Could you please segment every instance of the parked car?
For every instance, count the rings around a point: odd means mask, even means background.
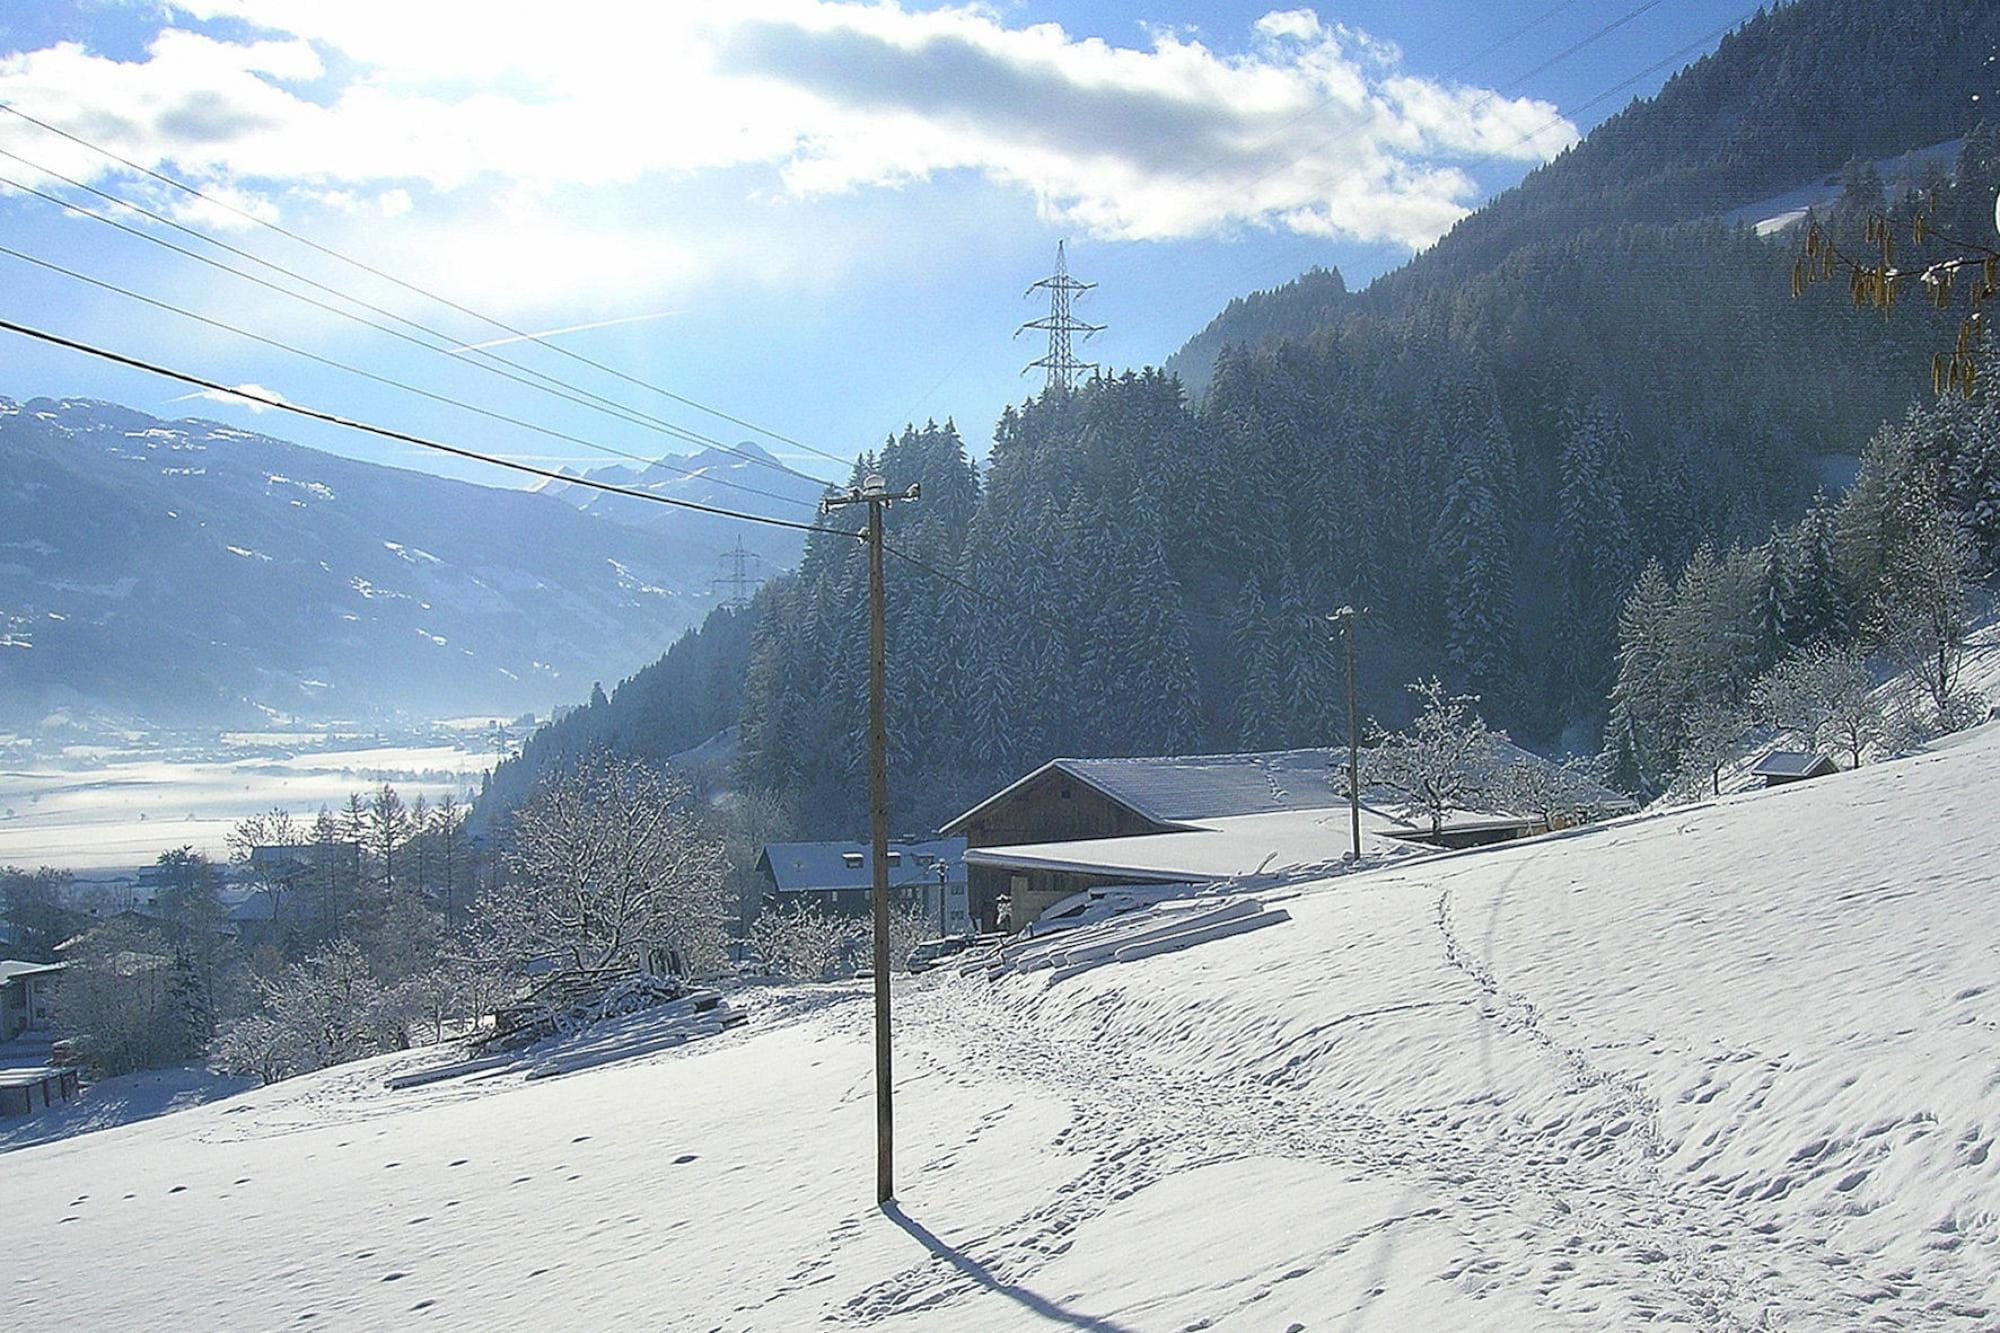
[[[976,948],[999,943],[1005,936],[996,933],[983,935],[973,934],[944,937],[922,942],[914,947],[907,961],[911,973],[921,972],[935,966],[944,959]]]

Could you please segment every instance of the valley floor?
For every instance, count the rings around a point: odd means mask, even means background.
[[[869,1000],[858,985],[748,991],[749,1025],[675,1051],[536,1082],[459,1080],[390,1093],[383,1076],[439,1057],[417,1052],[330,1071],[157,1119],[0,1155],[10,1235],[0,1298],[33,1325],[210,1327],[518,1326],[785,1329],[827,1323],[957,1329],[1988,1328],[2000,1317],[2000,1092],[1999,727],[1984,728],[1933,755],[1497,850],[1361,874],[1282,896],[1290,924],[1052,982],[1045,971],[996,982],[935,973],[898,985],[898,1207],[874,1210]]]

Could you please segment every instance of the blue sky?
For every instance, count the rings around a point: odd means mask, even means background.
[[[1019,370],[1041,350],[1013,329],[1040,312],[1021,296],[1067,237],[1075,273],[1100,285],[1078,309],[1108,330],[1088,344],[1089,358],[1119,369],[1159,362],[1237,294],[1279,283],[1315,264],[1338,265],[1355,287],[1410,257],[1464,212],[1669,75],[1671,65],[1578,112],[1590,99],[1750,12],[1743,0],[1368,0],[1298,7],[1231,0],[1032,0],[980,5],[771,0],[661,6],[581,0],[558,6],[491,0],[176,0],[172,4],[64,0],[0,9],[0,100],[485,314],[536,331],[623,320],[558,337],[564,347],[845,457],[907,420],[952,416],[980,450],[1001,407],[1038,387]],[[479,372],[468,357],[420,350],[0,185],[0,244],[384,376],[637,455],[690,447]],[[614,459],[314,364],[0,255],[0,316],[353,416],[539,462],[600,463]],[[469,343],[502,335],[0,114],[0,163],[0,175],[113,212],[47,173],[86,182]],[[239,403],[179,402],[175,386],[13,338],[0,343],[0,395],[99,395],[163,414],[210,415],[356,456],[511,482]],[[527,345],[498,352],[655,416],[733,443],[746,431]],[[126,215],[125,220],[194,250],[202,243]],[[1539,72],[1536,67],[1628,15],[1629,20]]]

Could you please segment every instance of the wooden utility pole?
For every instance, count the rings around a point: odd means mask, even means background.
[[[1344,606],[1326,618],[1340,627],[1343,634],[1345,653],[1348,726],[1348,789],[1351,825],[1351,858],[1358,863],[1361,858],[1359,789],[1358,776],[1358,716],[1356,696],[1355,621],[1362,612],[1351,606]]]
[[[846,495],[822,500],[822,512],[866,502],[870,517],[864,538],[868,548],[869,574],[870,700],[870,776],[874,1008],[877,1126],[877,1195],[880,1206],[893,1199],[893,1135],[889,927],[886,645],[883,552],[883,510],[890,502],[919,499],[919,487],[913,484],[904,492],[890,494],[880,474],[869,474],[860,488],[850,488]]]

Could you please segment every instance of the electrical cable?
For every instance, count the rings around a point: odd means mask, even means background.
[[[499,364],[488,364],[484,361],[455,361],[478,369],[608,416],[627,424],[649,429],[681,441],[713,448],[736,455],[748,461],[762,463],[785,474],[825,484],[821,479],[809,477],[772,460],[760,459],[716,440],[593,394],[587,396],[599,400],[593,403],[577,395],[588,391],[571,392],[567,386],[541,373],[482,351],[482,355]],[[239,269],[67,200],[0,174],[0,183],[81,216],[98,222],[236,277],[428,351],[442,355],[451,356],[445,349],[371,319],[358,315]],[[622,452],[600,445],[591,445],[595,450],[650,466],[657,464],[690,476],[695,472],[661,460]],[[711,478],[720,485],[790,502],[803,503],[723,478]],[[88,185],[77,186],[149,216],[158,216]],[[384,310],[388,317],[400,320],[448,341],[449,336]],[[334,290],[333,295],[371,309],[380,308]],[[536,378],[549,381],[547,385],[534,382],[504,367],[517,368]],[[0,154],[26,162],[16,154],[0,148]],[[199,238],[232,250],[229,246],[192,232]],[[27,162],[35,170],[47,170],[31,162]],[[288,271],[273,265],[267,265],[291,276]],[[307,277],[298,280],[320,286]],[[57,179],[68,181],[66,177],[50,172]],[[159,219],[171,226],[179,226],[169,220]],[[254,256],[245,256],[264,264]]]
[[[515,427],[592,450],[646,464],[664,466],[690,477],[702,475],[699,470],[691,470],[619,451],[584,438],[527,421],[363,369],[251,331],[37,257],[0,245],[1,254],[141,303],[339,371]],[[807,508],[812,502],[730,483],[747,493]]]
[[[633,376],[594,359],[548,341],[545,335],[532,333],[408,281],[212,195],[191,184],[126,157],[3,101],[0,110],[89,150],[156,181],[237,216],[317,252],[499,330],[648,391],[773,440],[811,453],[846,468],[852,466],[851,460]]]
[[[194,387],[252,401],[271,409],[463,459],[606,493],[719,517],[809,533],[826,530],[818,525],[736,511],[575,476],[376,425],[272,397],[268,397],[77,340],[0,318],[0,330]]]

